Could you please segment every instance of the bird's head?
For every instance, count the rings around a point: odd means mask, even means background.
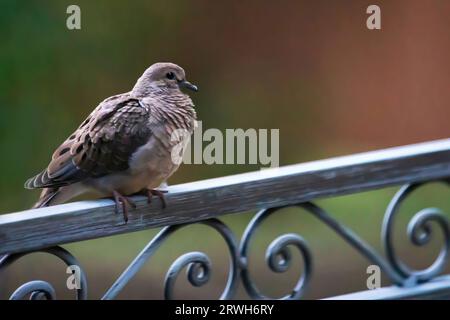
[[[140,95],[146,95],[155,90],[173,90],[188,89],[194,91],[198,91],[197,87],[186,80],[185,72],[184,69],[177,65],[172,63],[155,63],[148,68],[138,80],[133,89],[134,92]]]

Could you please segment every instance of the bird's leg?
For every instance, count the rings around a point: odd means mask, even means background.
[[[125,223],[129,222],[128,221],[128,206],[133,207],[131,208],[136,208],[136,204],[130,199],[129,198],[122,195],[118,192],[113,190],[113,194],[115,202],[115,207],[116,213],[119,213],[119,209],[120,203],[122,206],[122,212],[124,219]]]
[[[140,194],[147,196],[147,201],[149,205],[152,201],[152,197],[155,196],[159,197],[161,200],[162,204],[162,208],[165,208],[166,206],[166,202],[163,194],[169,192],[166,190],[162,190],[152,189],[146,188],[141,191]]]

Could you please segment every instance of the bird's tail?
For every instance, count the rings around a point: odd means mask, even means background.
[[[58,194],[60,192],[60,188],[56,187],[52,187],[54,188],[44,188],[41,193],[39,200],[34,204],[32,208],[39,208],[48,206],[52,205],[52,202]]]

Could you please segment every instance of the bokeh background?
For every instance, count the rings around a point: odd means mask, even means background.
[[[27,210],[36,199],[39,193],[23,189],[23,182],[46,166],[52,152],[105,97],[130,90],[145,68],[157,61],[172,61],[184,67],[190,80],[200,86],[200,92],[192,96],[204,128],[280,128],[280,164],[284,165],[340,155],[448,137],[450,110],[450,0],[406,0],[376,1],[382,12],[382,30],[371,31],[366,28],[366,8],[374,1],[128,1],[16,1],[2,0],[0,6],[0,168],[0,213]],[[314,277],[305,298],[317,298],[365,289],[368,262],[323,225],[305,213],[286,209],[261,228],[253,244],[251,266],[256,283],[266,294],[276,297],[289,292],[302,270],[300,257],[296,257],[292,268],[285,274],[272,274],[263,261],[265,248],[278,235],[285,232],[299,232],[308,240],[314,253]],[[225,245],[213,231],[201,226],[191,226],[175,234],[126,287],[119,298],[162,298],[162,287],[165,271],[179,254],[192,250],[201,250],[210,254],[214,270],[211,282],[204,288],[190,288],[185,279],[179,279],[176,298],[216,298],[224,286],[228,264]],[[88,273],[90,299],[99,298],[128,264],[158,230],[147,231],[65,245],[80,261]],[[389,188],[372,192],[316,201],[338,219],[353,229],[382,252],[379,236],[383,212],[397,188]],[[405,223],[418,209],[432,205],[450,212],[448,190],[436,183],[419,191],[405,205],[397,227],[397,244],[403,259],[415,268],[428,266],[436,255],[442,240],[437,233],[426,250],[411,246],[405,236]],[[65,288],[66,274],[62,263],[43,254],[34,254],[20,260],[3,272],[0,282],[0,298],[7,298],[17,286],[30,279],[48,280],[55,284],[59,298],[72,298],[73,293]],[[256,170],[258,166],[236,165],[186,165],[168,182],[172,184]],[[81,30],[70,31],[66,27],[66,7],[74,3],[81,7]],[[223,217],[239,237],[255,212]],[[245,297],[241,287],[238,297]]]

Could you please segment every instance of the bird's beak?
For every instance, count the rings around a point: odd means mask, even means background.
[[[185,80],[179,82],[179,86],[182,88],[186,88],[193,91],[197,92],[198,91],[198,87]]]

